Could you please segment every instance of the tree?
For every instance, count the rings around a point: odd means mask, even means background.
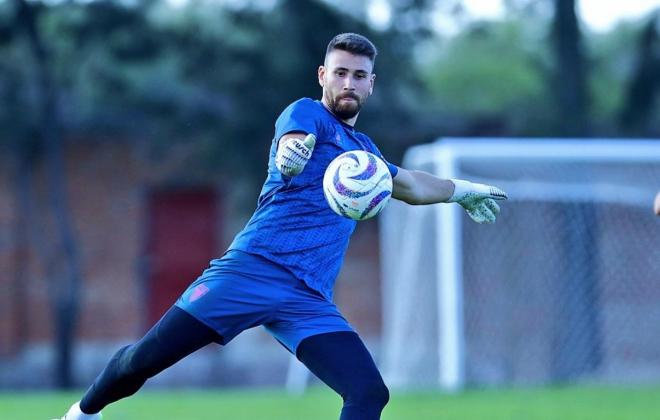
[[[624,130],[641,135],[652,135],[653,131],[651,125],[653,114],[654,106],[660,93],[660,37],[657,30],[660,25],[660,13],[654,13],[644,27],[639,37],[637,51],[637,63],[627,89],[626,100],[620,114],[620,120]]]
[[[473,133],[477,135],[540,135],[549,133],[551,120],[547,117],[554,106],[546,96],[544,51],[530,29],[538,30],[538,23],[530,28],[526,27],[526,21],[478,22],[470,25],[462,32],[441,43],[428,53],[434,57],[423,64],[422,70],[427,86],[427,91],[433,96],[432,105],[437,119],[442,115],[452,119],[459,130],[458,135]],[[480,121],[494,121],[489,131],[480,133],[475,131]]]
[[[566,275],[557,285],[560,299],[571,302],[568,306],[569,310],[560,313],[556,320],[553,355],[553,375],[556,380],[569,381],[583,373],[592,371],[598,367],[602,360],[601,330],[599,321],[600,309],[598,264],[588,264],[573,279]],[[575,9],[575,0],[555,0],[555,11],[552,36],[555,53],[555,77],[554,82],[559,120],[557,126],[561,135],[571,137],[584,137],[589,133],[588,114],[588,103],[585,62],[581,34]],[[581,203],[566,207],[562,212],[565,222],[565,237],[563,242],[566,258],[587,261],[595,261],[594,255],[598,252],[591,239],[596,236],[598,229],[595,205],[591,203]],[[581,229],[572,229],[575,220],[581,220]]]
[[[57,228],[58,242],[51,245],[60,252],[54,253],[52,263],[46,266],[56,269],[49,280],[56,328],[56,382],[60,387],[69,388],[73,386],[71,367],[73,338],[78,314],[81,277],[76,241],[74,236],[66,189],[66,175],[63,162],[63,145],[56,88],[50,70],[50,55],[37,23],[37,8],[23,0],[15,0],[16,16],[16,23],[25,37],[35,71],[38,107],[34,122],[37,141],[43,148],[48,171],[48,189],[49,203]],[[28,171],[31,161],[29,156],[21,154],[21,175]],[[30,187],[26,184],[22,189]]]
[[[562,136],[580,137],[587,135],[588,131],[588,100],[586,80],[586,71],[584,55],[582,44],[582,39],[575,7],[575,0],[555,0],[555,12],[552,27],[552,37],[555,54],[553,89],[555,93],[557,103],[556,107],[558,119],[557,128]]]

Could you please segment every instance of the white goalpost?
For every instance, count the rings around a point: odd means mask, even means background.
[[[495,185],[508,192],[510,199],[502,204],[502,213],[494,226],[473,224],[457,205],[411,206],[393,201],[380,217],[383,285],[383,341],[381,363],[386,381],[394,388],[438,387],[451,392],[470,386],[501,386],[577,382],[615,383],[660,380],[660,336],[651,332],[660,324],[660,219],[652,214],[653,197],[660,188],[660,140],[588,139],[471,139],[445,138],[430,144],[413,147],[405,155],[403,167],[428,171],[444,178],[456,178]]]

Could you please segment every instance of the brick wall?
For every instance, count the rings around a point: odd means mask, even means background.
[[[14,320],[11,315],[14,311],[14,307],[12,303],[13,288],[12,279],[14,275],[15,266],[14,262],[16,249],[12,244],[13,228],[15,221],[15,214],[13,210],[13,196],[10,176],[11,172],[10,162],[7,158],[0,160],[0,312],[0,355],[6,354],[12,351],[16,343],[10,343],[9,337],[15,335],[14,330]]]
[[[139,318],[139,295],[136,265],[140,252],[142,205],[141,194],[144,186],[141,180],[140,166],[127,147],[120,145],[90,145],[78,145],[68,151],[66,162],[68,181],[68,190],[84,285],[81,297],[82,307],[78,331],[81,339],[110,339],[134,335]],[[21,331],[28,344],[52,341],[52,315],[50,297],[57,286],[49,283],[51,277],[44,275],[46,271],[55,271],[62,267],[57,248],[58,237],[55,232],[46,189],[47,173],[40,165],[34,179],[34,217],[31,224],[30,247],[27,254],[29,264],[24,264],[25,277],[18,285],[16,280],[17,252],[14,235],[10,235],[17,220],[18,207],[14,197],[10,170],[0,171],[0,265],[2,292],[0,334],[3,352],[16,350],[17,331]],[[15,299],[17,286],[25,292],[24,299]],[[35,246],[41,241],[45,246]],[[47,255],[54,252],[54,258]],[[19,306],[27,309],[21,312]]]
[[[67,150],[66,166],[69,183],[68,188],[84,283],[78,329],[78,336],[81,342],[109,342],[137,337],[145,330],[140,269],[144,237],[145,195],[148,188],[160,186],[176,166],[176,162],[163,164],[159,167],[150,166],[137,156],[128,144],[106,143],[80,143]],[[26,255],[30,261],[25,268],[25,278],[20,284],[25,293],[24,307],[15,301],[16,285],[17,250],[11,233],[17,219],[11,181],[11,165],[3,163],[0,167],[0,317],[0,357],[17,351],[21,335],[27,344],[47,344],[52,342],[53,318],[49,296],[52,292],[45,271],[54,267],[44,267],[42,255],[33,246]],[[337,284],[336,299],[340,308],[361,334],[368,338],[380,336],[380,299],[377,222],[369,221],[360,224],[352,240],[346,261]],[[43,168],[39,168],[35,178],[37,225],[33,227],[33,239],[52,245],[57,240],[47,203],[46,186],[47,176]],[[242,226],[231,226],[222,231],[230,236]],[[225,212],[227,220],[236,220],[238,215]]]

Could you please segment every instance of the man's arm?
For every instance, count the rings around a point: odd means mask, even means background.
[[[393,180],[393,190],[392,197],[413,205],[455,202],[462,206],[473,220],[478,223],[493,223],[500,211],[499,206],[494,200],[504,200],[508,198],[506,193],[497,187],[462,180],[450,179],[442,179],[426,172],[400,168]]]
[[[447,202],[452,195],[455,187],[454,183],[447,179],[442,179],[423,171],[400,169],[397,174],[393,179],[393,188],[392,197],[413,205],[418,205],[440,203]]]

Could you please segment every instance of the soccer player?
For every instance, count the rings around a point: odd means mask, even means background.
[[[141,340],[118,350],[79,402],[75,403],[63,418],[68,420],[101,419],[101,410],[109,404],[135,393],[151,377],[209,343],[227,344],[242,331],[260,325],[344,399],[340,420],[377,420],[389,398],[388,390],[367,348],[333,302],[333,287],[356,222],[335,214],[326,203],[322,189],[324,170],[337,155],[350,150],[365,150],[383,157],[370,138],[354,128],[360,110],[374,90],[376,48],[366,37],[345,32],[334,37],[327,47],[324,63],[318,69],[318,81],[322,89],[322,100],[304,98],[291,103],[277,119],[268,164],[268,173],[252,217],[221,258],[212,260],[210,265]],[[507,199],[506,193],[495,187],[458,180],[441,179],[426,172],[407,170],[388,163],[393,180],[393,197],[410,204],[459,203],[476,223],[493,223],[500,210],[496,201]]]

